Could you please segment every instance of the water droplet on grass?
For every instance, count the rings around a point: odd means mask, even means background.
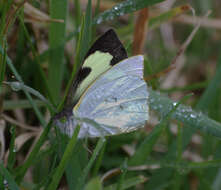
[[[192,118],[195,118],[198,117],[194,114],[190,114],[191,119]]]
[[[177,104],[177,102],[173,102],[173,106],[176,106]]]

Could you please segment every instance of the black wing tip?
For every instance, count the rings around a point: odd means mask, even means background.
[[[105,36],[110,35],[116,37],[119,41],[119,39],[116,32],[115,32],[113,28],[111,28],[107,30],[102,36]]]
[[[128,57],[127,54],[127,53],[123,45],[119,39],[114,29],[110,28],[101,36],[97,39],[88,51],[85,57],[85,59],[96,51],[106,52],[110,53],[113,57],[112,62],[111,60],[111,65],[113,65],[124,59]]]

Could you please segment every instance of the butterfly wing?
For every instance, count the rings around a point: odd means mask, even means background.
[[[73,113],[73,117],[69,118],[65,125],[60,126],[61,130],[65,133],[71,136],[76,125],[76,124],[80,122],[81,128],[79,137],[97,137],[118,134],[132,131],[144,125],[148,117],[148,93],[146,84],[143,78],[143,56],[135,56],[122,61],[103,74],[88,88],[74,108]]]
[[[84,59],[85,60],[82,66],[79,70],[77,74],[76,78],[73,84],[73,87],[71,96],[74,97],[74,102],[77,101],[87,87],[98,77],[104,72],[117,63],[127,58],[127,53],[123,45],[117,36],[113,29],[110,29],[97,39],[88,51]],[[95,58],[99,56],[98,54],[103,54],[103,56],[100,56],[100,60],[95,60],[97,59]]]
[[[102,36],[97,39],[88,51],[85,57],[85,59],[92,54],[97,51],[99,51],[105,53],[107,52],[113,56],[113,58],[110,63],[112,66],[118,63],[122,60],[128,58],[127,53],[123,45],[119,39],[118,39],[117,35],[113,29],[109,29],[109,30],[102,35]]]

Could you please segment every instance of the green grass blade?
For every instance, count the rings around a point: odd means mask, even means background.
[[[96,17],[99,13],[100,7],[100,0],[97,0],[95,10],[95,15]]]
[[[149,155],[152,150],[152,149],[159,137],[162,133],[163,129],[165,128],[165,124],[163,120],[161,123],[154,127],[154,129],[152,131],[146,138],[142,143],[137,149],[133,156],[130,159],[128,163],[131,166],[140,165],[144,163],[147,159]]]
[[[5,3],[1,2],[0,5],[1,18],[0,21],[0,43],[2,46],[2,43],[5,37],[4,35],[4,31],[6,24],[7,19],[6,15],[7,17],[7,12],[10,5],[12,1],[13,0],[10,0],[10,3]]]
[[[85,56],[90,44],[92,35],[91,31],[92,29],[92,7],[91,0],[88,0],[87,8],[86,11],[86,15],[82,17],[81,26],[80,36],[79,36],[76,48],[75,64],[74,65],[72,75],[75,75],[79,68],[82,64]]]
[[[106,138],[100,138],[96,146],[91,158],[88,163],[84,170],[83,169],[83,173],[82,175],[79,179],[79,181],[76,189],[78,190],[82,190],[85,183],[86,177],[88,176],[89,172],[92,167],[92,166],[94,163],[96,158],[103,146],[106,140],[104,139]]]
[[[7,167],[11,172],[12,170],[16,160],[15,156],[16,154],[15,139],[16,135],[15,137],[15,127],[13,126],[11,126],[10,130],[11,136],[9,148],[9,152],[8,161]]]
[[[0,172],[0,189],[4,189],[5,187],[5,183],[4,185],[5,180],[4,182],[4,177]]]
[[[78,51],[78,53],[80,53],[79,63],[82,64],[82,63],[87,52],[89,48],[91,42],[92,34],[92,7],[91,0],[88,0],[87,8],[86,11],[85,20],[85,24],[84,28],[83,33],[81,44],[81,51]]]
[[[11,100],[5,101],[3,103],[3,109],[6,110],[14,110],[15,108],[19,108],[23,109],[32,108],[32,107],[29,101],[27,100],[22,100],[20,99],[19,101],[15,100]],[[44,107],[46,106],[45,103],[39,100],[33,100],[33,101],[36,105],[36,106],[40,107]]]
[[[177,109],[172,115],[172,118],[176,119],[180,121],[186,125],[190,126],[194,129],[198,129],[204,132],[208,133],[217,137],[221,138],[221,124],[209,118],[204,114],[200,112],[199,113],[195,111],[189,107],[188,106],[180,105]],[[170,109],[171,111],[171,109],[176,102],[174,102],[170,99],[164,96],[160,95],[160,93],[154,91],[149,89],[150,97],[150,107],[154,110],[163,115],[167,114]]]
[[[191,91],[200,89],[205,88],[208,86],[208,81],[202,81],[204,82],[200,82],[193,84],[187,85],[183,87],[174,87],[166,89],[159,89],[160,92],[171,93],[178,91]]]
[[[83,33],[85,25],[85,21],[84,16],[82,17],[81,28],[77,44],[75,59],[75,64],[73,65],[73,69],[72,71],[70,80],[68,82],[67,87],[66,87],[64,96],[61,102],[58,107],[58,109],[60,112],[63,108],[66,101],[68,102],[72,102],[72,94],[71,90],[72,92],[71,86],[76,75],[79,67],[80,67],[80,53]]]
[[[179,123],[178,126],[177,141],[177,152],[176,165],[180,163],[182,159],[182,151],[183,153],[182,144],[182,127]],[[173,176],[174,180],[173,185],[173,190],[179,190],[181,186],[181,181],[182,177],[180,173],[179,171],[178,173],[177,169],[174,173],[174,178]]]
[[[154,189],[155,186],[157,188],[162,185],[154,182],[161,180],[163,185],[164,184],[167,184],[169,179],[172,174],[172,170],[170,168],[170,170],[162,168],[163,169],[159,169],[152,177],[148,185],[144,187],[147,188]],[[183,143],[183,149],[187,146],[190,141],[192,136],[199,126],[199,125],[198,124],[196,128],[195,123],[196,125],[197,121],[196,119],[193,126],[191,125],[194,123],[190,122],[182,122],[185,124],[183,128],[183,138],[184,136],[183,140],[182,145]],[[203,125],[200,125],[200,127],[206,126],[207,127],[212,128],[212,129],[215,134],[216,129],[220,130],[221,125],[217,122],[208,118],[208,117],[203,114],[202,115],[203,117],[205,122],[199,122]],[[169,148],[167,155],[164,158],[164,160],[169,160],[174,159],[174,157],[176,153],[176,144],[174,143],[172,143]],[[198,104],[197,103],[196,108],[207,109],[206,104],[202,103],[199,103],[202,101],[200,100]],[[214,91],[212,92],[216,92],[217,89],[214,89],[209,86],[214,86],[213,83],[213,79],[207,88],[212,88],[210,89]],[[153,105],[150,101],[150,106],[153,107],[155,107],[155,105],[157,109],[155,110],[158,110],[157,105],[154,102]],[[159,94],[155,97],[154,98],[156,91],[153,95],[152,93],[154,99],[160,98]],[[178,113],[182,115],[183,115],[183,120],[185,116],[188,121],[188,117],[182,113]],[[169,103],[171,103],[173,102],[169,99],[165,101]],[[209,93],[207,93],[206,92],[208,100],[210,97]],[[219,64],[217,65],[220,65],[221,61],[219,58]],[[204,96],[203,94],[202,98]],[[214,127],[215,130],[213,130]],[[163,174],[163,178],[162,176]]]
[[[11,0],[7,3],[2,3],[1,6],[0,10],[1,14],[0,23],[0,45],[2,46],[4,53],[0,55],[0,89],[1,87],[2,82],[4,79],[6,67],[6,37],[4,35],[4,29],[6,25],[6,23],[5,23],[7,19],[7,12],[12,3],[12,0]]]
[[[3,56],[1,53],[0,58],[0,88],[1,86],[5,76],[6,64],[6,49],[5,45],[6,41],[5,43],[3,39],[3,52],[4,50]]]
[[[13,61],[17,68],[21,68],[22,64],[23,63],[24,63],[27,58],[26,54],[29,54],[29,52],[27,52],[26,45],[27,40],[25,36],[25,33],[23,24],[20,22],[19,21],[18,32],[18,40],[16,44],[16,51],[15,49],[16,53],[15,60]],[[24,18],[23,16],[22,14],[22,18]],[[33,41],[32,42],[33,44]],[[36,61],[37,63],[37,60]]]
[[[67,102],[68,104],[73,103],[71,89],[72,91],[71,86],[79,68],[82,64],[87,51],[89,48],[92,36],[92,7],[91,0],[88,0],[87,8],[86,10],[86,14],[85,18],[83,15],[82,20],[81,29],[78,40],[76,50],[75,61],[72,72],[71,77],[71,78],[69,81],[65,91],[65,95],[60,105],[59,104],[59,109],[60,111],[63,107],[66,100],[67,98]]]
[[[66,148],[61,161],[56,170],[52,178],[52,180],[47,189],[48,190],[52,190],[57,189],[57,187],[63,174],[68,163],[71,158],[73,150],[74,149],[78,138],[78,134],[80,130],[80,126],[78,125],[77,125],[74,132],[72,137],[69,142]]]
[[[49,70],[48,68],[49,74],[49,84],[51,92],[52,93],[54,102],[58,103],[60,99],[61,85],[62,84],[64,61],[64,52],[65,38],[66,38],[65,34],[66,24],[68,5],[68,1],[66,0],[60,1],[54,0],[50,0],[50,17],[54,19],[61,19],[65,21],[62,23],[54,22],[50,23],[49,32],[49,43],[51,51],[50,50],[49,65]]]
[[[221,179],[220,181],[221,177],[221,169],[220,167],[215,178],[212,185],[213,189],[214,190],[220,190],[221,186]]]
[[[72,75],[75,75],[77,73],[78,69],[81,65],[81,61],[80,60],[82,59],[81,48],[83,48],[82,46],[83,42],[82,42],[84,37],[85,23],[85,16],[82,16],[81,24],[81,28],[78,40],[76,46],[75,65],[74,63],[73,68]]]
[[[40,111],[33,100],[30,94],[24,89],[24,92],[29,101],[33,108],[38,118],[41,123],[41,125],[45,127],[46,125],[46,123]],[[15,76],[16,79],[21,83],[23,83],[23,81],[21,77],[18,73],[8,56],[6,54],[6,60],[7,64],[12,72]],[[0,53],[2,54],[4,53],[2,49],[2,47],[0,47]]]
[[[103,189],[102,186],[101,180],[97,177],[98,178],[93,178],[93,179],[89,181],[89,184],[88,182],[85,188],[85,190],[102,190]]]
[[[68,187],[69,189],[73,189],[76,190],[79,180],[79,176],[82,176],[83,170],[87,164],[89,159],[88,158],[88,153],[86,149],[85,148],[85,141],[83,140],[78,140],[78,142],[74,151],[73,151],[71,159],[68,164],[65,170],[66,180],[67,178]]]
[[[163,169],[163,167],[166,168],[173,168],[179,170],[179,169],[183,169],[183,171],[187,170],[187,174],[190,170],[191,169],[197,169],[201,168],[216,167],[220,165],[221,163],[221,159],[217,159],[215,160],[200,161],[194,162],[193,161],[191,162],[183,161],[178,163],[174,163],[174,161],[169,160],[171,161],[161,162],[162,163],[158,162],[151,162],[152,164],[156,164],[161,166]],[[184,171],[183,173],[185,173]]]
[[[147,56],[146,56],[144,60],[144,78],[150,75],[154,74],[153,71],[151,64]],[[158,85],[159,87],[158,81],[157,79],[153,79],[149,81],[147,81],[148,85],[150,84],[150,85],[153,89],[157,89]]]
[[[4,84],[6,84],[10,86],[12,90],[17,91],[21,90],[26,91],[31,94],[32,94],[38,98],[46,104],[51,111],[52,109],[55,113],[56,111],[52,104],[38,91],[22,83],[18,82],[4,82]]]
[[[24,21],[23,17],[19,16],[20,23],[23,29],[25,37],[26,37],[28,41],[31,48],[32,53],[34,57],[34,59],[33,63],[36,68],[39,75],[39,79],[45,90],[46,94],[53,104],[53,100],[52,95],[49,88],[49,83],[48,85],[47,80],[45,74],[42,69],[40,65],[39,55],[38,55],[36,50],[32,43],[32,41],[28,31],[24,23]]]
[[[173,180],[174,178],[173,185],[173,190],[180,190],[181,188],[182,177],[183,177],[180,173],[176,171],[175,173],[174,171],[174,176]]]
[[[123,182],[124,184],[126,174],[128,170],[127,159],[126,159],[122,165],[121,168],[121,175],[118,181],[118,183],[116,189],[117,190],[123,190]]]
[[[2,46],[2,41],[5,39],[7,39],[7,34],[12,24],[13,24],[17,17],[17,13],[23,8],[23,2],[19,3],[21,4],[15,8],[13,12],[12,9],[12,7],[14,2],[12,1],[14,0],[8,0],[7,2],[5,1],[0,4],[1,19],[0,22],[0,43]]]
[[[94,14],[94,18],[95,17],[99,14],[100,10],[100,0],[97,0],[96,3]],[[92,40],[94,40],[96,36],[96,25],[93,25],[92,28]]]
[[[205,111],[207,111],[207,109],[211,103],[216,97],[219,93],[218,92],[220,89],[221,73],[221,56],[218,63],[218,68],[217,66],[215,75],[206,89],[200,99],[196,107],[198,109]]]
[[[205,90],[203,94],[198,102],[197,108],[207,112],[208,115],[217,120],[220,122],[220,98],[221,92],[220,85],[219,81],[216,81],[221,79],[221,56],[219,56],[218,62],[216,67],[216,71],[214,76]],[[219,147],[220,142],[215,141],[215,140],[212,136],[205,134],[203,134],[202,143],[202,149],[201,154],[206,158],[210,156],[212,154],[214,154],[213,159],[220,159],[220,153],[221,153],[219,149],[216,149],[215,154],[214,153],[214,146]],[[208,169],[203,170],[203,178],[210,178],[210,180],[214,179],[214,182],[221,178],[220,177],[219,171],[213,170],[213,172],[212,173],[210,168],[206,168]],[[217,176],[213,178],[209,176]],[[217,185],[219,184],[216,181]]]
[[[139,10],[144,8],[148,6],[150,6],[163,1],[164,0],[126,0],[121,3],[120,3],[108,10],[102,13],[93,19],[93,24],[100,24],[103,22],[115,19],[117,17],[127,14],[132,13]]]
[[[176,7],[166,12],[161,14],[162,15],[156,16],[158,17],[151,18],[148,24],[148,27],[151,29],[153,29],[160,26],[162,23],[167,22],[171,19],[183,13],[188,10],[190,10],[191,7],[188,5],[181,5],[183,6]]]
[[[186,165],[190,168],[200,168],[215,167],[220,166],[221,162],[221,159],[216,159],[218,160],[213,160],[198,162],[191,162]]]
[[[99,154],[96,162],[92,172],[92,176],[97,176],[97,174],[101,166],[103,157],[106,149],[107,140],[106,140],[103,146],[100,154]]]
[[[164,129],[173,113],[176,112],[176,111],[178,107],[185,98],[186,100],[186,97],[185,97],[178,103],[174,104],[171,110],[165,115],[160,123],[156,126],[154,128],[152,131],[146,138],[142,143],[137,149],[137,150],[134,154],[130,159],[129,161],[129,165],[135,166],[133,165],[139,165],[143,164],[148,157],[152,149],[159,137],[162,133],[163,129]]]
[[[132,187],[145,182],[147,180],[142,176],[138,176],[130,178],[129,178],[124,181],[123,185],[122,190],[132,188]],[[110,185],[104,188],[104,190],[116,190],[117,184],[114,184]]]
[[[181,162],[183,149],[182,146],[183,148],[182,143],[183,135],[182,137],[183,133],[183,130],[181,124],[178,124],[178,128],[177,141],[177,157],[176,161],[179,162],[180,160]]]
[[[74,9],[75,23],[75,27],[77,31],[80,26],[81,24],[81,12],[80,1],[78,0],[74,0]],[[77,38],[78,40],[78,37]]]
[[[13,177],[9,172],[4,166],[2,162],[0,162],[0,173],[3,177],[4,175],[4,177],[8,184],[9,188],[9,189],[14,190],[18,190],[20,189],[19,186],[18,186],[13,178]]]

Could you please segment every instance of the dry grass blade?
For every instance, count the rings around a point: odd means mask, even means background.
[[[217,29],[221,29],[221,19],[216,19],[212,18],[202,17],[187,15],[181,15],[178,17],[173,19],[174,22],[190,24],[195,25],[196,21],[198,23],[200,22],[201,23],[201,27],[213,28]]]
[[[175,65],[172,65],[162,71],[161,71],[157,73],[146,77],[143,79],[147,82],[155,78],[158,78],[162,76],[176,68]]]
[[[177,59],[182,55],[192,40],[199,28],[200,28],[201,24],[202,21],[200,22],[196,25],[194,29],[191,33],[187,39],[183,44],[179,50],[177,54],[174,58],[171,63],[172,65],[176,63]],[[208,11],[206,15],[203,17],[208,17],[211,12],[212,11]]]
[[[117,175],[121,174],[121,172],[122,172],[120,168],[115,168],[113,169],[112,169],[107,172],[101,177],[101,181],[103,182]]]
[[[135,26],[133,38],[133,55],[142,54],[143,54],[143,52],[146,36],[147,31],[148,13],[148,8],[145,8],[139,11]]]
[[[28,133],[24,133],[20,135],[17,137],[16,136],[15,143],[15,147],[17,153],[25,143],[32,138],[38,135],[40,133],[36,132],[26,132]],[[9,150],[6,151],[8,152],[6,152],[4,160],[5,160],[5,164],[6,164],[8,160]]]
[[[128,167],[128,171],[142,171],[152,169],[158,169],[162,167],[158,164],[152,164],[150,165],[146,165],[132,166]],[[107,172],[101,177],[101,181],[103,182],[113,177],[122,173],[121,169],[119,168],[116,168],[112,169]]]
[[[32,131],[39,132],[39,127],[30,126],[20,122],[6,115],[7,114],[3,114],[1,115],[4,120],[10,123],[16,125],[14,126],[18,126],[24,129],[31,130]]]
[[[5,139],[4,135],[5,125],[5,121],[2,119],[0,119],[0,158],[2,161],[5,151]]]
[[[139,171],[150,170],[151,169],[152,170],[161,168],[160,164],[152,164],[150,165],[141,165],[128,167],[128,170],[131,171]]]
[[[26,161],[32,151],[34,147],[39,139],[43,131],[43,129],[42,129],[37,133],[35,133],[34,137],[35,137],[34,141],[29,149],[27,154],[26,155],[25,159]],[[46,147],[44,146],[46,144],[42,144],[44,145],[41,147],[42,148]]]
[[[111,8],[115,5],[116,5],[116,3],[112,1],[101,1],[100,4],[99,11],[100,11],[102,12]],[[87,7],[88,0],[81,0],[80,2],[81,4],[81,8],[82,6],[83,10],[86,10],[86,5]],[[92,1],[92,6],[93,10],[95,10],[97,3],[96,1]]]
[[[178,59],[180,59],[184,53],[186,49],[192,40],[196,33],[200,27],[201,26],[201,22],[199,22],[195,27],[191,33],[188,37],[187,39],[183,44],[178,51],[176,55],[171,62],[171,65],[169,67],[162,71],[156,74],[151,75],[147,77],[145,77],[145,81],[148,81],[154,78],[159,77],[163,75],[176,68],[178,61]],[[179,69],[178,69],[164,81],[164,84],[162,86],[166,87],[169,82],[167,81],[175,81],[176,76],[177,76],[181,68],[180,66]],[[208,13],[203,17],[208,17],[210,13],[210,11],[208,11]],[[182,61],[181,61],[182,63],[184,62]]]
[[[65,20],[59,19],[51,19],[48,14],[45,13],[39,10],[28,3],[25,3],[24,6],[24,12],[26,16],[25,19],[26,22],[56,22],[63,23],[64,21]]]
[[[8,18],[5,26],[3,34],[6,35],[8,31],[8,29],[10,25],[13,21],[16,14],[20,9],[25,4],[27,0],[22,1],[24,2],[19,3],[15,9],[10,10]]]

